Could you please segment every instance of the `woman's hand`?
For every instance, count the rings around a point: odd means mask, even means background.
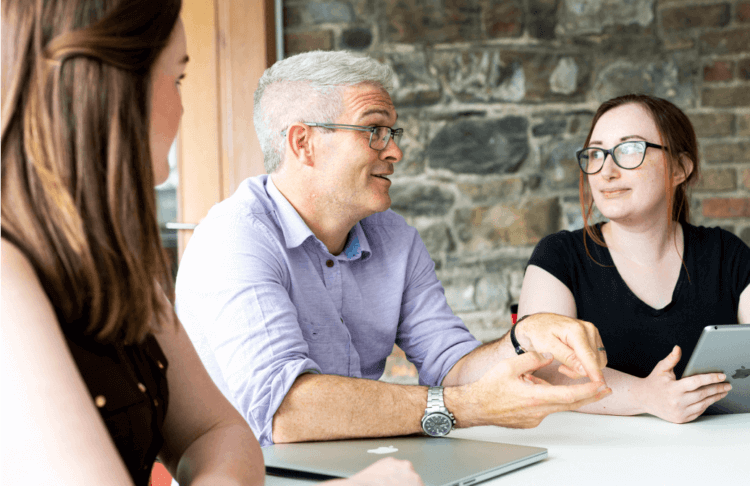
[[[650,375],[641,381],[640,397],[644,404],[645,411],[673,423],[686,423],[692,421],[700,415],[712,404],[725,397],[732,386],[727,383],[723,383],[727,376],[721,373],[710,373],[691,376],[677,380],[674,372],[674,368],[681,358],[681,350],[679,346],[675,346],[670,354],[656,365]]]
[[[409,461],[396,459],[392,457],[387,457],[376,462],[354,475],[349,479],[332,481],[324,484],[347,486],[425,486]]]

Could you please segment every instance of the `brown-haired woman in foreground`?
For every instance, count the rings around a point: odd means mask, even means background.
[[[580,193],[585,228],[574,232],[563,231],[545,238],[537,245],[528,265],[519,302],[519,316],[540,312],[552,312],[592,322],[599,329],[609,360],[603,374],[614,393],[599,402],[580,408],[582,412],[621,415],[648,413],[676,423],[692,421],[730,390],[723,374],[705,374],[679,379],[704,326],[715,324],[750,323],[750,248],[737,237],[723,229],[691,226],[687,188],[698,177],[699,157],[695,132],[686,114],[666,100],[644,95],[626,95],[603,103],[596,113],[583,150],[576,153],[581,168]],[[551,366],[537,374],[556,384],[570,381]],[[588,225],[594,203],[608,223]]]
[[[2,339],[2,468],[4,480],[12,484],[147,484],[152,465],[157,455],[181,484],[262,484],[265,473],[260,448],[248,425],[211,382],[173,310],[171,276],[162,250],[156,218],[154,184],[164,181],[168,173],[167,154],[176,134],[182,112],[179,86],[188,60],[179,0],[2,0]],[[407,461],[382,460],[351,479],[354,484],[422,484]]]

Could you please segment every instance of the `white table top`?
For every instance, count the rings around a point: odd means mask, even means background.
[[[580,486],[623,485],[632,486],[671,485],[686,486],[695,484],[750,485],[750,414],[741,414],[701,417],[688,424],[673,424],[649,415],[630,417],[593,415],[573,412],[564,412],[548,416],[537,428],[524,430],[493,427],[479,427],[457,430],[451,433],[449,437],[544,447],[548,449],[548,459],[482,483],[484,485],[569,485]],[[270,486],[291,486],[314,483],[268,476],[265,483]]]

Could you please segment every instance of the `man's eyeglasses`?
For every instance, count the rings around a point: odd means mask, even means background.
[[[353,130],[366,132],[370,132],[369,147],[375,150],[381,151],[385,149],[392,138],[397,146],[404,132],[403,128],[393,129],[389,127],[381,126],[365,126],[355,125],[333,124],[329,124],[313,122],[302,122],[311,127],[318,127],[332,129],[336,129]]]
[[[616,165],[624,169],[634,169],[640,166],[644,161],[647,148],[655,148],[664,150],[666,147],[648,142],[644,141],[627,141],[617,145],[611,149],[607,150],[600,148],[588,147],[576,152],[577,159],[580,167],[583,172],[590,175],[595,174],[602,170],[607,153],[611,156]]]

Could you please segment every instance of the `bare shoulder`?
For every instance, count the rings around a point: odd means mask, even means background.
[[[0,449],[4,479],[10,484],[130,484],[130,479],[91,399],[68,348],[53,308],[30,262],[21,251],[9,242],[1,240],[1,301],[2,337],[0,341],[0,386],[2,390],[0,422],[4,437]]]
[[[32,264],[19,248],[4,239],[0,239],[0,256],[1,264],[0,268],[2,295],[2,311],[4,324],[9,323],[7,319],[20,313],[25,315],[27,312],[38,313],[48,310],[54,314],[52,307],[33,268]]]

